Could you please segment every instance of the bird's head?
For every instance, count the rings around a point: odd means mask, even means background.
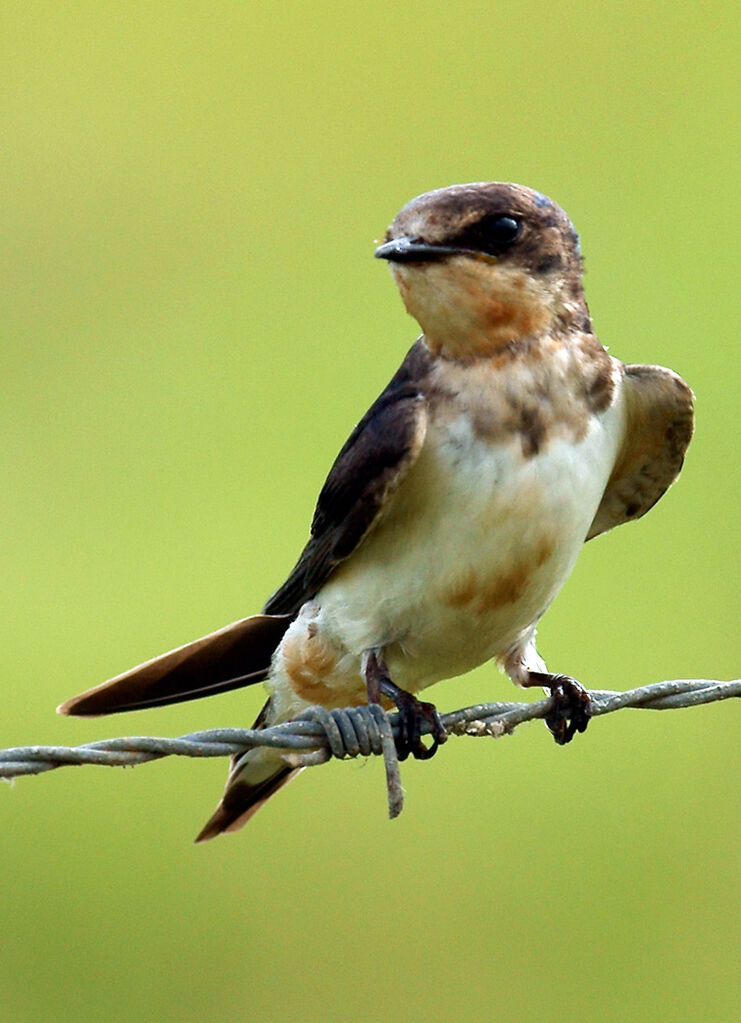
[[[503,183],[477,183],[450,187],[426,193],[410,201],[394,219],[375,255],[388,261],[408,312],[419,322],[431,350],[453,358],[466,359],[489,355],[524,340],[573,327],[589,330],[589,319],[582,288],[582,265],[577,234],[565,212],[544,195],[523,186]]]

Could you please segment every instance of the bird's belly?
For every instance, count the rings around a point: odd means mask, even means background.
[[[360,665],[364,650],[381,649],[395,683],[414,692],[442,679],[462,674],[492,657],[501,658],[529,638],[532,628],[570,574],[604,490],[616,454],[610,431],[596,421],[580,443],[555,440],[540,455],[525,457],[517,444],[489,444],[474,439],[432,435],[380,524],[333,576],[290,629],[283,647],[290,658],[304,666],[309,652],[314,651],[314,671],[303,674],[321,684],[303,696],[308,702],[337,703],[361,702],[365,697]]]

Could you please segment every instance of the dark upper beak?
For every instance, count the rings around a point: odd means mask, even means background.
[[[394,262],[416,262],[439,261],[452,255],[461,254],[464,250],[447,246],[429,244],[407,237],[400,237],[386,242],[377,248],[374,257]]]

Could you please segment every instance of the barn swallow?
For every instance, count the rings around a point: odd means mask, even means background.
[[[313,704],[331,708],[382,701],[401,710],[400,756],[430,757],[445,735],[434,707],[415,695],[442,679],[458,676],[493,658],[518,685],[543,685],[555,695],[549,726],[561,744],[588,725],[588,698],[577,681],[548,672],[535,647],[536,625],[568,577],[584,542],[647,512],[678,476],[693,429],[692,391],[674,372],[657,366],[623,364],[608,354],[595,335],[583,291],[579,240],[565,212],[544,195],[515,184],[479,183],[442,188],[417,197],[400,210],[375,255],[388,262],[406,308],[423,330],[394,377],[357,425],[336,459],[319,496],[308,541],[287,581],[268,600],[262,612],[139,666],[61,705],[61,714],[96,715],[162,705],[266,681],[269,697],[254,726],[261,728],[289,719]],[[196,841],[237,829],[298,772],[275,749],[256,748],[234,758],[222,800]],[[419,738],[425,718],[432,723],[432,746]]]

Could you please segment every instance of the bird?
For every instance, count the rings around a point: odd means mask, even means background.
[[[417,697],[426,688],[492,660],[519,686],[542,686],[554,696],[547,724],[562,745],[589,724],[589,697],[583,686],[570,676],[550,673],[536,648],[536,625],[565,583],[585,542],[649,511],[678,476],[693,432],[693,393],[676,373],[660,366],[624,364],[608,353],[596,336],[585,298],[580,240],[568,216],[555,202],[536,190],[509,182],[459,184],[423,193],[406,204],[392,222],[374,256],[387,262],[406,309],[422,330],[396,373],[353,430],[334,462],[319,495],[307,543],[285,582],[269,598],[261,612],[146,662],[61,704],[61,714],[89,716],[160,706],[264,682],[269,696],[253,727],[260,729],[288,720],[315,704],[331,708],[377,703],[400,710],[399,757],[429,758],[447,737],[435,707]],[[223,797],[195,841],[236,830],[300,771],[272,748],[257,747],[233,757]]]

